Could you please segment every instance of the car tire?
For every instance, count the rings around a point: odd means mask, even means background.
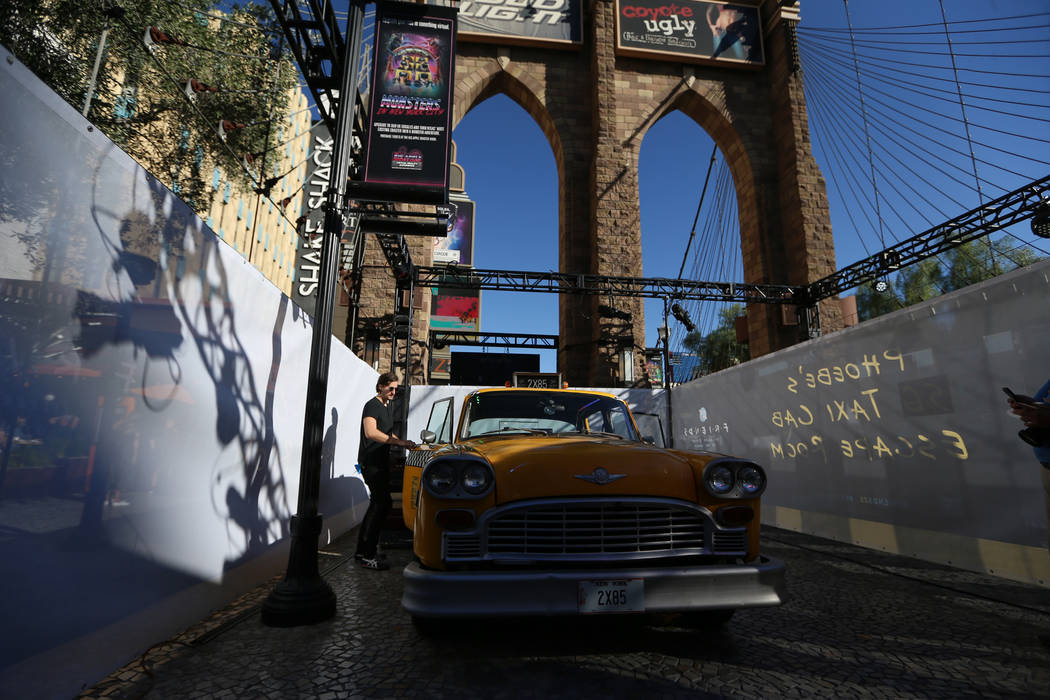
[[[712,629],[721,627],[727,624],[735,613],[735,609],[722,609],[718,610],[709,610],[685,613],[681,617],[681,622],[686,626],[699,629]]]

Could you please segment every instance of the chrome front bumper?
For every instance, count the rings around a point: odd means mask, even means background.
[[[785,567],[783,561],[761,556],[757,562],[747,564],[656,568],[633,568],[590,570],[527,571],[463,571],[451,572],[427,570],[414,561],[404,569],[404,591],[401,605],[413,616],[442,618],[541,615],[578,615],[579,581],[608,579],[643,579],[645,613],[662,613],[781,605],[785,595]]]

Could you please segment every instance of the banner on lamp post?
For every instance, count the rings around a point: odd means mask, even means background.
[[[311,129],[310,154],[308,159],[302,211],[297,227],[298,238],[292,299],[310,316],[314,316],[317,291],[320,279],[320,262],[324,217],[323,207],[326,201],[329,182],[333,147],[333,138],[324,122],[317,122]]]
[[[456,12],[454,8],[380,1],[377,6],[373,68],[370,96],[370,121],[362,182],[351,182],[351,189],[355,198],[421,203],[442,204],[447,202],[455,52]]]

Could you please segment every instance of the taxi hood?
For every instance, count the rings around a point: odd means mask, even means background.
[[[604,435],[555,435],[491,436],[469,440],[458,445],[463,454],[475,454],[485,459],[492,465],[495,475],[495,494],[498,504],[525,499],[564,496],[651,496],[693,500],[697,493],[692,467],[685,454]]]

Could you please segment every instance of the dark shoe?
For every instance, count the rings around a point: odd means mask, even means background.
[[[359,566],[366,569],[383,571],[390,568],[387,562],[379,558],[355,557],[356,560]]]
[[[375,558],[381,561],[387,561],[387,556],[385,552],[381,551],[377,551],[374,556],[368,558]],[[354,556],[355,561],[359,561],[363,558],[366,558],[361,553],[355,553]]]

